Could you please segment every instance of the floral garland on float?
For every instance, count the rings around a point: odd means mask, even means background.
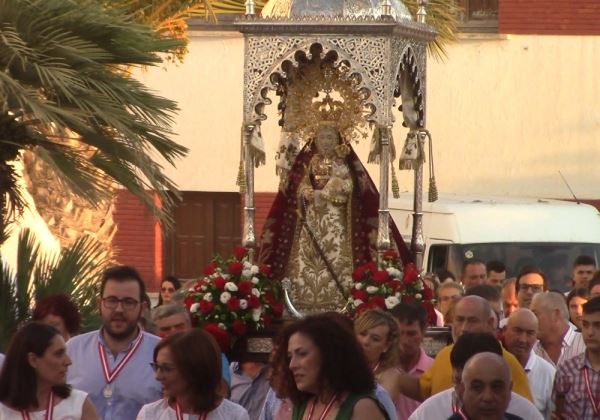
[[[231,348],[237,338],[251,332],[258,332],[271,325],[274,319],[280,318],[283,312],[283,305],[277,300],[278,292],[270,278],[270,268],[267,264],[259,266],[252,264],[249,260],[248,249],[239,246],[234,249],[233,256],[223,260],[220,256],[215,257],[204,269],[204,276],[195,283],[187,292],[184,303],[191,315],[194,324],[203,328],[218,338],[221,346]]]
[[[420,302],[425,308],[428,315],[428,322],[429,326],[435,326],[437,317],[434,310],[434,291],[424,283],[418,272],[414,263],[408,263],[401,268],[398,254],[393,250],[388,250],[383,255],[379,264],[373,262],[369,262],[356,268],[353,272],[352,277],[354,281],[347,307],[349,314],[354,318],[367,309],[378,308],[385,310],[391,310],[401,302]]]

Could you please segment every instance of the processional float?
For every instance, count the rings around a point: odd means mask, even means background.
[[[272,103],[272,96],[279,96],[278,108],[282,133],[277,158],[279,175],[284,178],[303,138],[315,133],[311,123],[323,112],[338,113],[337,118],[345,119],[348,131],[345,135],[355,140],[372,131],[369,162],[378,162],[380,168],[377,249],[381,254],[390,248],[388,197],[391,164],[396,156],[392,135],[395,107],[400,108],[404,126],[409,130],[402,154],[403,163],[414,169],[414,215],[410,250],[417,268],[421,270],[424,247],[422,216],[424,146],[428,133],[426,126],[426,81],[427,43],[436,37],[436,31],[425,23],[426,1],[420,0],[416,22],[401,0],[272,0],[263,8],[261,16],[256,15],[253,1],[246,2],[246,16],[236,22],[237,29],[245,35],[245,50],[242,143],[243,163],[238,181],[245,188],[243,246],[253,251],[257,244],[257,234],[255,230],[254,169],[265,162],[265,150],[260,125],[266,120],[265,107]],[[297,314],[290,300],[286,299],[288,310]]]

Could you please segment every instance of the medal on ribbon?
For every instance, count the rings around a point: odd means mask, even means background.
[[[113,371],[109,370],[106,353],[105,349],[99,341],[98,346],[102,368],[106,382],[105,386],[102,393],[105,399],[110,399],[113,395],[113,390],[112,383],[132,357],[140,345],[143,339],[143,334],[141,331],[135,340],[131,349],[126,353],[124,358],[116,366]]]

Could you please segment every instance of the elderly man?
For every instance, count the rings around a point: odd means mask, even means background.
[[[454,345],[449,345],[440,350],[435,359],[432,366],[417,379],[408,375],[402,375],[400,379],[400,387],[402,392],[413,399],[422,400],[444,390],[452,387],[452,370],[450,360],[450,354]],[[465,296],[456,304],[452,328],[452,334],[455,342],[463,333],[472,332],[484,332],[494,334],[496,326],[496,320],[489,303],[484,299],[478,296]],[[514,382],[514,391],[532,401],[532,398],[525,373],[523,368],[512,354],[503,350],[503,355],[506,359],[511,369]]]
[[[437,290],[437,308],[444,318],[446,324],[449,318],[448,313],[454,303],[463,296],[464,292],[462,285],[456,282],[452,281],[447,281],[439,286]]]
[[[537,340],[538,326],[538,321],[535,315],[531,310],[524,308],[519,308],[512,313],[508,320],[506,329],[504,335],[504,342],[505,348],[513,354],[525,369],[533,396],[534,403],[546,420],[552,414],[551,397],[552,386],[556,370],[551,364],[537,355],[532,351],[533,347]]]
[[[177,332],[186,331],[191,328],[191,323],[190,316],[186,308],[182,305],[173,303],[159,306],[152,311],[152,319],[155,325],[156,325],[157,335],[163,338],[171,335]]]
[[[519,307],[524,308],[529,308],[531,304],[533,297],[537,294],[547,290],[547,280],[543,272],[539,268],[532,266],[526,266],[518,274],[515,286],[517,294],[517,298],[519,303]]]
[[[554,292],[546,292],[534,296],[531,306],[531,310],[535,313],[539,324],[538,337],[538,341],[534,346],[534,352],[557,368],[562,362],[579,355],[585,351],[585,344],[580,333],[576,332],[574,327],[569,321],[569,312],[564,298],[561,294]]]
[[[479,353],[488,352],[502,355],[502,347],[495,337],[488,333],[468,333],[462,335],[455,344],[450,355],[453,374],[454,387],[441,392],[427,399],[414,411],[408,420],[422,420],[445,419],[458,412],[461,405],[456,389],[460,383],[464,366],[471,357]],[[513,392],[510,401],[507,411],[528,420],[542,420],[542,416],[534,405],[528,400]]]
[[[464,261],[462,269],[461,280],[463,284],[465,289],[479,284],[483,284],[487,283],[487,272],[485,263],[483,261],[473,258]]]
[[[474,420],[512,420],[523,419],[522,417],[511,414],[506,411],[510,402],[512,382],[510,369],[502,356],[492,353],[479,353],[471,358],[466,364],[462,373],[462,381],[457,387],[458,394],[462,401],[462,409],[447,419],[452,420],[459,420],[463,419]]]

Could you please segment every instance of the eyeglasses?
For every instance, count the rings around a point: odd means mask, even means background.
[[[531,290],[534,293],[538,293],[543,291],[543,285],[535,284],[519,284],[519,290],[522,290],[526,292],[527,290]]]
[[[164,364],[161,365],[156,363],[151,362],[150,365],[154,371],[155,372],[161,371],[166,374],[168,374],[174,371],[175,371],[176,368],[172,366]]]
[[[168,292],[172,293],[176,291],[175,290],[174,288],[170,288],[162,287],[161,290],[161,292]]]
[[[113,296],[108,296],[110,297],[102,298],[102,300],[104,307],[110,310],[116,309],[119,303],[121,304],[124,310],[134,310],[140,302],[132,298],[126,298],[120,299]]]

